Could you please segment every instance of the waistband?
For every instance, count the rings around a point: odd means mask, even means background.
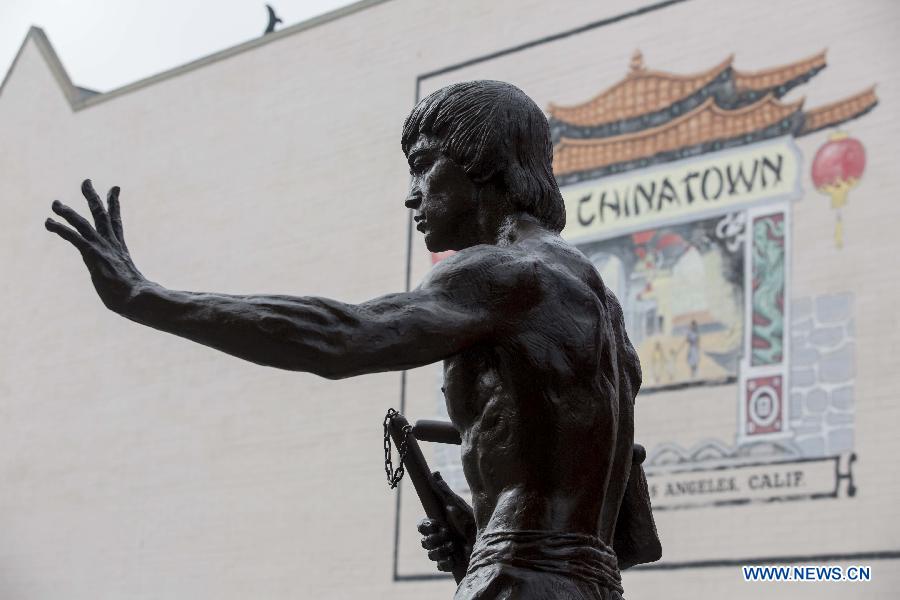
[[[578,579],[590,583],[596,583],[607,589],[623,592],[617,559],[612,549],[596,536],[536,530],[494,531],[479,535],[474,545],[469,564],[469,572],[494,564],[501,564]]]

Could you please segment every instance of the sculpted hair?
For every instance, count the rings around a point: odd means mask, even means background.
[[[434,92],[419,102],[405,121],[401,143],[406,155],[421,134],[430,134],[441,140],[441,150],[461,166],[472,180],[481,183],[493,181],[503,186],[514,204],[555,231],[561,231],[565,224],[565,207],[552,170],[553,148],[547,119],[539,108],[524,92],[509,84],[497,81],[474,81],[450,85]]]

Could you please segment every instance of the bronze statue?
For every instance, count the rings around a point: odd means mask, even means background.
[[[262,365],[308,372],[333,379],[444,362],[445,394],[449,416],[461,435],[463,468],[474,499],[472,509],[443,485],[452,520],[422,523],[423,543],[442,571],[454,568],[451,528],[472,545],[466,573],[456,592],[456,599],[592,599],[621,597],[620,568],[658,559],[659,549],[642,472],[633,461],[633,405],[641,380],[639,360],[625,332],[621,307],[586,257],[559,237],[565,223],[565,207],[552,171],[552,144],[545,114],[521,90],[500,81],[477,81],[448,86],[426,97],[413,110],[403,126],[402,147],[410,165],[411,183],[406,203],[430,251],[459,251],[436,265],[416,289],[353,305],[318,297],[242,296],[169,290],[145,278],[133,263],[124,240],[117,186],[109,191],[106,208],[88,180],[81,186],[95,224],[56,200],[51,209],[72,227],[47,219],[46,226],[79,249],[100,298],[108,308],[138,323],[178,335]]]

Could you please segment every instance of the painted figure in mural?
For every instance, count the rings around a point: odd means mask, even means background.
[[[79,249],[99,296],[108,308],[138,323],[175,334],[259,364],[313,373],[332,379],[416,367],[443,360],[448,413],[461,434],[464,472],[473,495],[472,509],[445,487],[442,491],[455,523],[426,523],[423,544],[442,570],[450,570],[447,528],[462,527],[473,548],[455,598],[619,598],[621,593],[620,568],[658,559],[660,551],[652,519],[635,519],[635,503],[648,506],[645,481],[636,496],[625,491],[633,482],[633,401],[642,381],[639,362],[625,331],[621,307],[586,257],[560,238],[566,212],[551,168],[552,148],[547,119],[521,90],[500,82],[472,82],[445,87],[419,102],[406,121],[401,139],[413,179],[405,205],[414,211],[416,225],[431,252],[459,251],[435,266],[418,288],[353,305],[319,297],[245,296],[174,291],[148,280],[136,267],[125,244],[117,188],[110,190],[106,208],[88,180],[82,188],[94,219],[93,225],[57,200],[52,207],[72,228],[48,218],[46,226]]]
[[[661,342],[657,340],[654,344],[651,359],[651,368],[655,385],[658,384],[662,381],[663,368],[664,369],[666,362],[665,354]]]
[[[695,379],[697,375],[697,371],[700,359],[700,341],[699,328],[696,320],[692,320],[685,341],[687,345],[687,360],[691,373],[691,378]]]

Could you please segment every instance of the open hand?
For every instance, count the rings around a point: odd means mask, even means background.
[[[88,178],[82,185],[82,193],[86,199],[94,221],[94,227],[74,210],[57,200],[51,204],[52,211],[64,219],[72,228],[66,226],[48,217],[44,225],[47,229],[68,241],[78,249],[90,273],[95,289],[105,305],[112,310],[121,314],[129,300],[145,279],[134,265],[124,240],[119,201],[119,187],[112,187],[107,196],[106,209]]]
[[[423,519],[418,526],[418,530],[423,536],[422,545],[428,552],[429,559],[436,562],[440,571],[451,572],[457,567],[467,568],[476,534],[476,526],[473,511],[463,499],[451,490],[439,473],[433,473],[435,483],[434,487],[445,503],[446,521],[439,519]]]

